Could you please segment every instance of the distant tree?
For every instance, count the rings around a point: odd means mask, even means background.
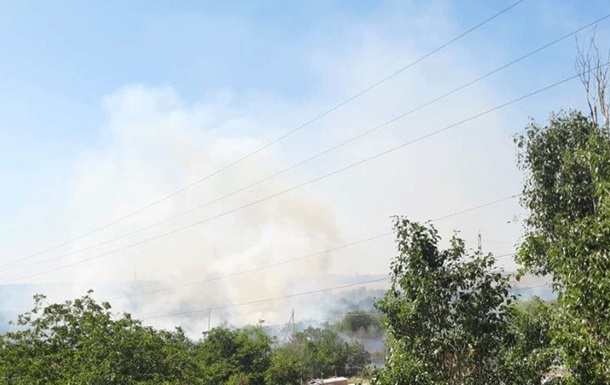
[[[0,384],[15,385],[74,385],[198,385],[217,384],[240,385],[289,385],[325,374],[354,375],[370,362],[370,356],[361,344],[345,342],[334,330],[310,328],[295,335],[289,344],[273,351],[274,339],[264,333],[261,326],[251,326],[240,329],[214,328],[200,341],[192,342],[180,328],[173,331],[157,330],[143,325],[128,314],[116,315],[112,313],[110,303],[96,303],[89,292],[85,297],[57,304],[47,304],[44,296],[36,295],[34,310],[19,316],[13,330],[0,335]]]
[[[357,343],[349,344],[334,331],[330,329],[322,329],[310,327],[301,332],[295,333],[289,342],[284,348],[286,353],[291,355],[302,362],[303,377],[309,379],[318,378],[322,376],[339,375],[344,375],[349,376],[354,375],[361,371],[364,367],[370,363],[370,355],[361,344]]]
[[[395,217],[394,222],[398,254],[391,264],[391,287],[377,306],[385,318],[389,350],[385,369],[379,372],[379,381],[383,384],[503,384],[504,362],[504,341],[508,327],[510,295],[508,279],[495,266],[494,256],[478,254],[467,255],[464,241],[456,236],[452,237],[448,250],[439,250],[438,245],[440,238],[436,229],[432,226],[412,222],[403,217]]]
[[[247,374],[240,373],[232,375],[226,383],[228,385],[250,385],[251,383],[250,378]]]
[[[366,350],[362,344],[357,342],[352,342],[354,343],[344,345],[344,363],[345,370],[340,372],[341,375],[350,376],[355,376],[363,372],[371,362],[371,354]]]
[[[358,310],[349,312],[342,319],[338,326],[340,331],[348,336],[371,337],[378,337],[383,333],[382,326],[378,315],[366,311]]]

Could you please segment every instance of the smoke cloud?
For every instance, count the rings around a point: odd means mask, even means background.
[[[238,272],[333,248],[391,230],[390,215],[405,214],[416,220],[426,221],[518,193],[522,187],[511,136],[527,122],[522,107],[513,107],[481,118],[314,183],[236,211],[236,208],[262,199],[444,127],[505,102],[538,87],[514,90],[489,81],[478,84],[375,132],[361,140],[253,188],[147,230],[81,253],[76,251],[145,227],[219,198],[284,169],[320,151],[412,109],[508,61],[503,52],[482,59],[466,41],[442,51],[349,104],[282,141],[144,212],[31,261],[37,264],[8,270],[2,277],[8,280],[109,253],[85,263],[19,281],[29,283],[27,291],[45,290],[57,282],[62,290],[51,290],[51,300],[82,295],[87,288],[95,288],[99,299],[133,295],[111,301],[117,310],[129,311],[157,326],[183,325],[194,332],[207,329],[207,309],[288,295],[361,280],[363,274],[386,275],[395,246],[389,237],[252,273],[137,297],[138,292],[163,289]],[[124,216],[230,164],[424,54],[460,29],[439,5],[386,13],[375,21],[347,31],[341,44],[307,46],[302,50],[316,81],[313,93],[304,97],[290,97],[267,90],[206,90],[198,100],[188,100],[173,88],[150,85],[127,85],[104,97],[101,104],[105,119],[97,139],[74,161],[73,174],[65,176],[60,208],[47,242],[40,242],[40,248],[90,231]],[[484,251],[506,254],[513,251],[520,234],[518,200],[514,200],[434,223],[446,239],[456,230],[475,248],[480,229]],[[323,318],[334,306],[323,301],[334,296],[318,294],[213,311],[210,324],[230,323],[283,322],[289,318],[292,306],[303,319]],[[200,221],[207,222],[131,248],[112,252]],[[201,309],[192,315],[158,318],[154,316]],[[509,257],[499,262],[510,270],[516,267]],[[10,252],[32,250],[16,243]],[[230,214],[210,219],[234,209]]]

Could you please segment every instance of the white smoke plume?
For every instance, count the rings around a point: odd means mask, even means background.
[[[412,109],[521,55],[495,46],[495,54],[481,56],[469,39],[446,49],[294,135],[158,205],[95,234],[29,261],[33,262],[58,257],[48,262],[3,271],[2,279],[39,285],[62,282],[61,290],[49,290],[54,300],[82,295],[87,288],[99,289],[96,297],[103,299],[187,284],[314,253],[391,230],[390,215],[405,214],[421,222],[515,194],[521,191],[521,176],[515,165],[515,150],[511,137],[526,124],[528,114],[557,108],[538,98],[473,121],[323,180],[182,231],[117,252],[110,252],[245,205],[427,134],[550,83],[548,78],[524,75],[530,80],[509,82],[490,79],[424,109],[339,150],[263,184],[167,223],[84,252],[61,256],[122,235],[192,209],[281,170],[343,140]],[[60,176],[64,182],[61,206],[34,214],[51,230],[25,247],[23,238],[2,250],[21,256],[98,228],[226,166],[419,57],[463,30],[439,4],[428,7],[412,7],[385,14],[369,24],[356,26],[344,35],[340,44],[304,46],[303,55],[316,76],[313,94],[293,99],[267,90],[206,90],[197,101],[187,100],[169,86],[127,85],[102,98],[104,118],[97,143],[93,143],[74,161],[73,174]],[[151,323],[166,327],[182,324],[195,331],[207,329],[207,308],[243,303],[337,285],[339,275],[354,283],[364,274],[386,275],[394,248],[392,236],[293,263],[203,284],[111,301],[116,308],[143,318],[200,309],[194,315],[150,319]],[[471,247],[476,247],[477,233],[482,230],[484,250],[501,254],[513,252],[521,230],[514,216],[522,214],[517,199],[435,223],[445,238],[458,229]],[[261,319],[273,323],[288,320],[292,306],[302,318],[320,318],[328,311],[319,294],[213,311],[211,325],[253,323]],[[80,265],[22,279],[17,278],[105,254]],[[500,78],[513,80],[524,76],[516,66]],[[515,266],[509,257],[500,263],[512,270]],[[567,61],[567,76],[572,75],[572,61]],[[47,289],[51,286],[32,286],[28,290]]]

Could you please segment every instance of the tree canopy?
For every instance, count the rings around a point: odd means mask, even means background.
[[[276,385],[300,384],[302,380],[317,378],[324,374],[354,375],[361,372],[370,362],[370,355],[360,344],[347,342],[330,328],[311,328],[295,333],[286,345],[278,347],[275,339],[264,332],[261,326],[249,326],[237,329],[215,328],[198,341],[190,340],[180,328],[173,331],[158,330],[143,325],[128,314],[114,314],[109,303],[95,301],[90,292],[83,297],[62,303],[48,304],[44,296],[37,294],[33,310],[19,316],[14,325],[16,329],[0,335],[0,380],[2,384],[20,385],[43,384],[47,385],[90,384],[150,385],[154,384],[175,385],[189,384]]]
[[[394,223],[398,253],[391,265],[391,287],[384,299],[378,303],[378,309],[384,314],[390,346],[387,367],[381,374],[383,384],[489,384],[498,383],[501,372],[504,337],[507,333],[509,312],[508,307],[512,299],[508,291],[509,285],[507,277],[494,267],[495,260],[492,255],[467,254],[463,240],[455,236],[451,239],[449,248],[444,250],[438,249],[440,238],[434,226],[412,222],[403,217],[396,217]]]
[[[349,336],[356,336],[365,338],[368,337],[379,337],[383,332],[383,328],[378,314],[373,313],[361,310],[355,310],[347,313],[338,325],[338,330],[343,333]]]
[[[64,303],[45,305],[45,296],[36,296],[34,309],[30,312],[19,316],[16,324],[21,330],[4,333],[0,341],[0,376],[6,384],[151,384],[166,381],[180,381],[189,369],[184,357],[189,350],[189,345],[182,331],[178,329],[174,332],[159,331],[146,327],[126,314],[118,318],[113,317],[108,303],[97,304],[89,294],[81,298]]]
[[[542,126],[532,122],[523,134],[515,139],[520,150],[519,163],[527,175],[523,195],[523,204],[529,210],[525,224],[525,236],[519,251],[518,261],[530,272],[552,275],[555,289],[558,295],[558,302],[554,341],[562,348],[564,364],[568,370],[570,382],[586,384],[605,384],[610,382],[610,156],[610,137],[609,132],[578,112],[553,114],[547,126]]]

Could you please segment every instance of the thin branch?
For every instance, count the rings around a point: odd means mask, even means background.
[[[585,44],[581,44],[577,36],[576,41],[577,54],[576,57],[576,67],[585,92],[590,114],[590,118],[593,123],[604,130],[610,135],[610,99],[608,90],[610,78],[610,69],[606,64],[610,59],[610,50],[607,56],[601,53],[595,39],[597,29],[593,29]]]

